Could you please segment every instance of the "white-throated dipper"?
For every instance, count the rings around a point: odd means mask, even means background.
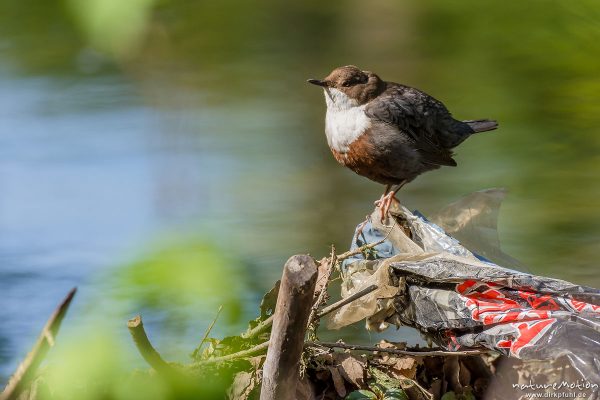
[[[309,83],[323,87],[327,106],[325,131],[328,144],[336,160],[356,173],[387,186],[384,194],[377,203],[381,208],[381,215],[383,220],[397,191],[404,185],[423,173],[444,166],[456,166],[452,150],[472,134],[497,129],[496,121],[486,119],[461,121],[455,119],[441,102],[417,89],[397,83],[384,81],[371,71],[363,71],[353,65],[335,68],[325,79],[308,79]]]

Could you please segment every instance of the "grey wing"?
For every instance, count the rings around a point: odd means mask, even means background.
[[[453,134],[452,130],[453,118],[443,104],[432,97],[416,89],[401,85],[396,85],[389,88],[375,99],[370,102],[364,111],[369,117],[387,124],[397,127],[402,134],[406,135],[421,155],[422,162],[434,165],[456,166],[456,162],[452,157],[452,152],[446,144],[446,137]]]

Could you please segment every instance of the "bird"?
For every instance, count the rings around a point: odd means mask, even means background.
[[[328,144],[336,160],[359,175],[385,185],[385,192],[375,204],[380,207],[382,223],[399,189],[421,174],[445,166],[456,166],[452,150],[473,134],[494,130],[499,124],[491,119],[456,120],[443,103],[419,89],[398,83],[385,81],[372,71],[364,71],[353,65],[337,67],[323,79],[307,79],[309,83],[323,88],[327,108],[325,122],[325,132]]]

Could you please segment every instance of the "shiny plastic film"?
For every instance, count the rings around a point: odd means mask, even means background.
[[[533,275],[513,269],[520,263],[501,251],[496,230],[498,210],[505,192],[495,188],[471,194],[452,204],[433,217],[435,224],[418,213],[397,205],[383,223],[379,223],[379,209],[375,211],[367,223],[357,226],[350,248],[355,249],[368,243],[383,242],[375,247],[344,261],[342,268],[342,296],[346,297],[373,284],[378,286],[377,290],[337,311],[328,320],[329,327],[336,329],[362,320],[366,321],[367,329],[381,331],[392,325],[413,327],[441,347],[450,350],[486,348],[507,356],[527,360],[553,360],[564,355],[587,380],[600,383],[600,290],[575,284],[562,280]],[[503,260],[512,268],[505,268],[498,264]],[[473,245],[469,249],[462,242]]]

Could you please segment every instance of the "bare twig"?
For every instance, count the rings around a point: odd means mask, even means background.
[[[221,305],[220,305],[217,311],[217,313],[215,317],[211,323],[208,327],[198,347],[193,351],[192,356],[194,358],[195,358],[202,347],[215,324],[222,310],[223,306]]]
[[[304,347],[317,347],[338,348],[350,350],[355,350],[375,352],[394,354],[414,356],[468,356],[486,353],[490,351],[489,349],[457,351],[449,351],[434,349],[436,350],[403,350],[388,348],[382,348],[374,346],[354,345],[347,344],[340,342],[327,342],[316,341],[312,342],[306,342]]]
[[[432,350],[413,350],[385,349],[374,346],[352,345],[338,342],[336,343],[316,341],[306,341],[303,347],[328,348],[339,348],[351,350],[355,350],[376,352],[394,354],[416,356],[447,356],[451,355],[468,356],[483,354],[490,351],[486,349],[478,350],[456,351]],[[223,356],[210,358],[198,361],[195,365],[197,366],[235,360],[250,357],[259,354],[268,348],[269,342],[267,341],[245,350],[227,355]]]
[[[350,250],[341,254],[337,256],[338,261],[341,261],[352,256],[363,253],[364,251],[372,248],[377,246],[378,245],[383,243],[387,239],[387,235],[386,237],[377,242],[366,244],[360,247],[353,250]]]
[[[146,362],[159,373],[168,373],[173,372],[173,368],[166,362],[154,348],[150,342],[144,329],[142,319],[139,315],[128,321],[128,329],[139,352]]]
[[[372,292],[379,287],[376,285],[371,285],[357,292],[350,296],[328,306],[322,309],[315,317],[320,318],[362,297]]]
[[[197,361],[193,366],[198,367],[204,365],[224,362],[231,361],[238,359],[247,358],[265,352],[269,345],[269,341],[267,341],[262,343],[245,350],[230,354],[222,356],[209,358],[202,360]]]
[[[397,222],[395,221],[386,234],[380,241],[367,244],[353,250],[348,251],[336,256],[337,261],[341,261],[355,255],[363,253],[364,251],[375,247],[385,242],[388,238],[395,226],[396,226]]]
[[[16,399],[31,381],[37,369],[47,353],[50,347],[54,345],[56,335],[57,335],[62,321],[72,301],[77,289],[73,288],[67,295],[54,311],[43,328],[37,340],[32,349],[26,357],[17,368],[2,393],[0,393],[0,400],[9,400]]]

